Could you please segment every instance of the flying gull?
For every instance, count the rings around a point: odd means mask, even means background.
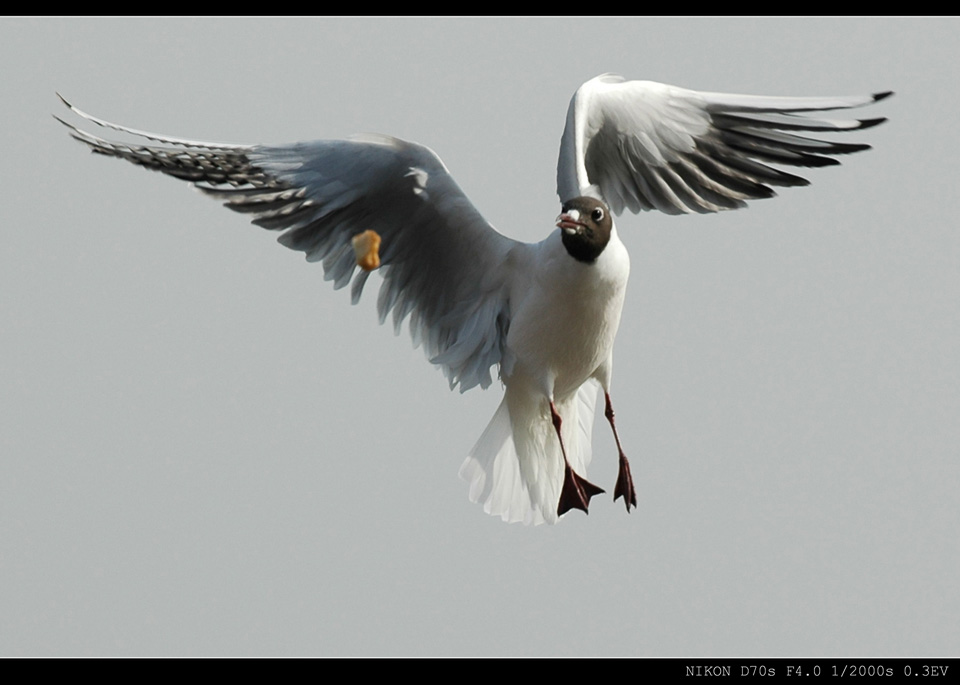
[[[492,385],[494,367],[505,390],[501,405],[460,468],[472,501],[508,522],[553,523],[572,508],[587,511],[591,498],[604,491],[586,479],[598,389],[603,389],[606,415],[619,450],[619,473],[613,493],[629,510],[638,503],[629,463],[619,440],[610,396],[613,350],[629,273],[629,259],[613,221],[613,214],[655,209],[669,214],[706,213],[743,207],[746,201],[775,196],[772,186],[807,186],[807,180],[768,165],[814,167],[838,164],[834,156],[869,149],[868,145],[810,139],[805,132],[843,132],[873,127],[886,119],[827,119],[817,113],[869,105],[891,95],[797,98],[709,93],[605,74],[584,83],[571,99],[560,147],[556,184],[562,207],[555,229],[541,243],[525,244],[501,235],[480,215],[434,152],[419,144],[381,135],[273,146],[220,144],[174,138],[125,127],[88,115],[64,101],[74,114],[94,124],[136,137],[136,144],[103,139],[60,120],[94,152],[122,159],[191,182],[235,211],[250,214],[254,224],[280,233],[278,242],[322,263],[326,278],[338,289],[351,283],[352,300],[356,304],[372,269],[383,276],[377,303],[381,323],[391,312],[397,330],[406,318],[414,341],[460,391]]]

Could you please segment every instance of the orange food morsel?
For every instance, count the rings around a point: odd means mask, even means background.
[[[355,254],[358,266],[367,271],[372,271],[380,266],[379,248],[381,241],[379,234],[372,230],[367,230],[354,236],[351,241]]]

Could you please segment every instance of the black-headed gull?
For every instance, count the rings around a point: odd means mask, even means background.
[[[282,232],[278,242],[324,264],[325,277],[338,289],[352,281],[353,302],[359,298],[370,271],[359,270],[350,239],[371,229],[382,241],[378,311],[382,322],[392,310],[397,330],[409,315],[412,338],[460,391],[491,385],[494,365],[506,390],[499,408],[459,471],[470,484],[470,499],[507,522],[552,523],[572,507],[587,511],[591,497],[604,491],[586,480],[598,386],[604,390],[606,412],[619,449],[620,469],[613,499],[623,496],[628,512],[637,502],[629,465],[617,435],[610,395],[612,353],[629,272],[629,259],[609,213],[657,209],[667,213],[710,212],[744,206],[746,200],[774,196],[771,186],[807,185],[806,180],[766,165],[821,166],[838,163],[832,156],[868,149],[867,145],[820,141],[796,134],[805,131],[839,132],[867,128],[885,120],[830,120],[801,114],[863,106],[887,97],[889,92],[866,96],[814,98],[764,97],[698,92],[653,82],[629,81],[607,73],[583,84],[571,99],[560,147],[557,179],[562,208],[555,230],[539,244],[525,244],[506,238],[487,223],[454,181],[437,155],[422,145],[384,136],[363,136],[344,141],[320,141],[277,146],[217,144],[172,138],[114,125],[66,105],[83,119],[157,144],[111,142],[66,124],[74,137],[98,152],[190,181],[234,210],[251,214],[256,225]]]

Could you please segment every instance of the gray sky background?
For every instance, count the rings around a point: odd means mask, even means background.
[[[0,655],[447,655],[846,656],[955,655],[959,642],[960,390],[956,160],[960,158],[957,19],[820,19],[438,20],[0,19],[3,220],[0,278]],[[723,215],[673,217],[651,213],[617,220],[634,266],[617,346],[614,399],[641,506],[629,516],[605,496],[553,527],[508,526],[471,503],[456,470],[500,402],[500,389],[454,394],[408,339],[377,325],[372,287],[358,307],[323,281],[321,269],[181,182],[87,153],[49,114],[65,115],[55,90],[91,113],[132,127],[203,140],[275,143],[382,131],[434,148],[473,201],[501,232],[536,241],[554,228],[556,157],[568,100],[581,82],[606,71],[703,90],[781,95],[852,94],[894,89],[897,96],[857,114],[890,117],[886,125],[842,138],[876,146],[836,167],[809,171],[813,184]],[[599,416],[590,479],[612,491],[617,469],[613,439]]]

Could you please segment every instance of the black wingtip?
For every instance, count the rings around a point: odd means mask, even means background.
[[[887,98],[894,95],[894,91],[891,90],[875,93],[873,95],[874,102],[878,102]]]
[[[860,124],[858,128],[862,130],[876,126],[885,122],[888,119],[885,117],[880,117],[878,118],[860,120]]]

